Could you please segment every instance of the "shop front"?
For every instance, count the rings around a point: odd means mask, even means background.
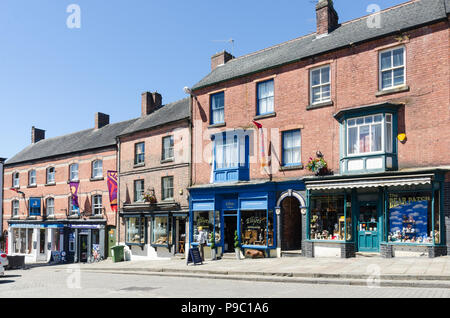
[[[283,214],[290,212],[290,206],[285,209],[278,206],[288,196],[284,193],[293,193],[293,189],[300,191],[305,190],[302,181],[282,183],[269,182],[248,184],[218,185],[197,186],[190,189],[190,246],[195,247],[199,245],[199,233],[200,229],[206,232],[208,241],[204,257],[209,257],[212,238],[216,247],[218,257],[226,253],[234,253],[236,240],[242,251],[255,250],[262,252],[263,256],[267,258],[280,256],[279,250],[283,241],[281,225]],[[301,228],[302,216],[300,212],[301,202],[293,205],[297,213],[293,217],[298,221],[292,237],[299,243],[298,247],[300,251],[302,234]]]
[[[330,177],[306,180],[308,202],[306,235],[307,239],[305,253],[309,257],[335,256],[344,258],[354,257],[356,252],[367,253],[377,253],[384,257],[427,255],[431,257],[446,255],[447,250],[445,236],[443,211],[444,201],[444,171],[431,171],[430,172],[402,173],[386,173],[368,176]]]
[[[176,204],[156,204],[150,207],[147,205],[140,207],[135,205],[125,207],[121,216],[125,225],[125,244],[131,249],[132,258],[136,259],[141,258],[153,259],[170,258],[176,255],[186,255],[186,244],[188,217],[188,211],[183,210]]]
[[[91,222],[87,223],[72,223],[67,224],[67,235],[68,239],[67,250],[67,260],[70,262],[81,263],[85,263],[106,258],[106,222],[95,223]]]

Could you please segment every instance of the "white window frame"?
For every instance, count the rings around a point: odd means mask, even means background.
[[[282,161],[283,167],[296,166],[298,166],[302,164],[302,133],[301,129],[296,129],[292,130],[284,131],[282,133]],[[295,163],[286,163],[285,153],[287,149],[285,147],[285,140],[286,134],[292,134],[296,132],[300,133],[299,134],[299,139],[300,145],[298,148],[300,161]],[[298,147],[291,147],[289,150],[293,152]]]
[[[275,109],[275,103],[274,105],[275,99],[274,101],[275,95],[275,83],[274,79],[268,79],[270,80],[261,81],[256,83],[257,87],[256,89],[257,91],[257,115],[259,116],[274,113]],[[264,97],[260,97],[260,93],[262,85],[266,85],[271,82],[272,84],[272,95]],[[262,100],[271,101],[270,110],[267,105],[269,105],[267,102],[266,106],[267,110],[264,112],[261,111],[261,102]]]
[[[144,179],[140,179],[138,180],[134,180],[134,202],[143,202],[144,200],[144,196],[143,198],[145,191],[145,183]],[[138,195],[137,188],[137,184],[138,184],[140,183],[142,184],[142,188],[140,190],[141,192],[140,197],[140,201],[139,198],[136,196]]]
[[[55,206],[55,202],[54,198],[51,197],[46,199],[46,215],[47,217],[52,216],[56,215],[55,214],[54,208]],[[51,205],[50,206],[49,201],[53,201],[53,204]],[[49,208],[51,208],[51,213],[49,213]]]
[[[166,177],[162,177],[161,181],[162,185],[162,200],[173,200],[174,196],[174,177],[172,176],[168,176]],[[166,187],[165,181],[167,180],[172,180],[172,187]],[[166,195],[169,189],[173,190],[172,191],[172,196],[170,197],[166,197]]]
[[[102,178],[103,176],[103,164],[102,160],[99,159],[92,162],[92,177],[93,179]],[[100,167],[98,166],[96,166],[96,164],[98,165],[100,162]]]
[[[53,184],[55,183],[55,179],[56,169],[53,167],[49,167],[49,169],[48,167],[46,171],[47,173],[46,179],[47,183],[48,184]],[[51,174],[50,170],[53,169],[53,171]]]
[[[391,90],[396,88],[405,86],[406,84],[407,75],[406,58],[406,48],[403,44],[403,46],[399,46],[379,51],[378,58],[379,83],[379,90],[382,91]],[[397,50],[399,49],[403,49],[403,66],[399,66],[395,67],[393,65],[393,51]],[[404,81],[403,83],[398,85],[394,85],[394,80],[393,71],[401,68],[405,69],[404,70]],[[391,68],[383,70],[381,69],[382,65],[381,58],[382,54],[387,52],[391,52]],[[388,88],[383,88],[382,73],[388,71],[392,72],[392,86],[386,87]]]
[[[20,186],[20,173],[18,172],[14,172],[13,175],[13,187],[15,188],[19,188]]]
[[[331,85],[331,65],[327,64],[329,65],[325,65],[318,67],[310,69],[310,78],[309,82],[310,90],[310,101],[311,105],[314,105],[331,101],[332,86]],[[320,70],[320,84],[314,85],[313,86],[312,77],[312,72],[317,71]],[[322,82],[322,72],[321,72],[323,68],[328,68],[329,76],[329,82],[325,83]],[[320,88],[321,96],[320,100],[314,102],[314,98],[313,91],[314,88]],[[322,88],[325,86],[329,86],[330,88],[330,96],[326,99],[323,98],[323,92]]]
[[[386,116],[391,116],[391,135],[393,139],[393,114],[389,113],[379,113],[377,114],[348,118],[345,123],[346,135],[345,153],[347,154],[347,157],[357,157],[361,156],[374,155],[386,153],[387,146],[386,133]],[[382,118],[381,124],[382,128],[381,137],[381,151],[360,152],[360,146],[359,141],[360,129],[359,127],[362,126],[370,125],[370,129],[369,134],[372,135],[372,126],[374,122],[370,124],[365,124],[365,118],[374,117],[377,116],[381,116]],[[358,133],[357,132],[358,141],[357,146],[358,150],[357,153],[349,154],[349,128],[358,127]],[[362,124],[357,124],[353,126],[349,127],[348,123],[351,119],[356,121],[359,119],[363,119],[364,123]],[[391,147],[393,152],[393,140]],[[372,142],[371,145],[372,148]]]
[[[95,217],[96,216],[102,215],[103,207],[103,200],[102,195],[93,195],[92,198],[92,213]],[[101,212],[97,213],[95,212],[99,210]],[[100,202],[98,202],[98,199],[100,199]]]
[[[145,164],[145,142],[139,142],[135,144],[135,155],[134,164],[137,165]],[[142,149],[141,147],[142,145]],[[140,160],[141,159],[143,160]]]
[[[13,200],[11,205],[12,207],[12,217],[16,217],[19,216],[20,208],[20,201],[16,200]],[[14,205],[17,204],[17,206]]]
[[[172,135],[168,136],[166,136],[162,138],[162,148],[163,146],[162,153],[163,157],[162,160],[173,160],[174,158],[174,136]],[[167,139],[171,140],[170,141],[170,146],[168,147],[167,148],[165,142]]]
[[[30,170],[29,173],[28,178],[29,176],[29,186],[35,186],[36,184],[36,170],[34,169],[32,170]]]
[[[69,180],[72,181],[79,181],[79,165],[76,163],[69,165]],[[76,166],[76,170],[72,169]],[[76,172],[76,177],[74,176],[75,174]]]

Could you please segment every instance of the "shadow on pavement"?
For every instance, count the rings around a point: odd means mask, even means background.
[[[0,286],[2,284],[13,283],[16,281],[12,280],[6,280],[0,279]]]
[[[18,278],[23,276],[21,275],[9,275],[6,274],[0,278]]]

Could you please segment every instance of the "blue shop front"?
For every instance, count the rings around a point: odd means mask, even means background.
[[[213,236],[219,257],[225,253],[234,253],[236,239],[242,251],[253,250],[261,251],[263,256],[267,258],[280,256],[280,249],[301,250],[303,233],[302,226],[304,216],[301,212],[304,207],[305,187],[302,180],[285,182],[240,182],[229,184],[215,184],[190,187],[190,246],[198,246],[199,227],[207,232],[209,247]]]

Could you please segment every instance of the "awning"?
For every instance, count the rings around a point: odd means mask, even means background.
[[[310,181],[306,182],[307,189],[312,190],[346,189],[361,188],[384,187],[403,186],[424,185],[432,183],[432,178],[431,174],[426,176],[418,176],[386,177],[355,179],[322,180],[318,181]]]

